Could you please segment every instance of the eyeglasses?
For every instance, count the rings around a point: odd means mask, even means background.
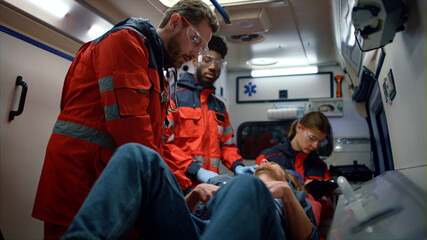
[[[225,67],[227,63],[228,62],[221,58],[215,58],[212,56],[205,54],[199,54],[198,58],[198,62],[202,65],[207,66],[213,63],[219,68],[221,69]]]
[[[180,16],[189,26],[187,30],[187,36],[188,38],[191,42],[194,48],[199,49],[199,54],[201,54],[206,52],[209,50],[207,42],[202,38],[196,28],[193,26],[191,24],[185,17],[181,16]]]
[[[321,140],[311,134],[304,125],[300,124],[304,130],[304,136],[308,139],[310,143],[316,143],[320,145],[318,146],[325,145],[327,144],[327,139],[323,139]]]

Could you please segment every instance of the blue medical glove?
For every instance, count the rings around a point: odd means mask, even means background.
[[[246,166],[238,165],[234,170],[234,171],[236,175],[247,174],[253,174],[254,172],[258,166],[259,165]]]
[[[197,179],[202,182],[205,183],[211,178],[217,176],[218,174],[212,171],[207,170],[203,168],[201,168],[197,171],[196,175]]]

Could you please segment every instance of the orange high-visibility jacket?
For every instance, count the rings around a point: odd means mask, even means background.
[[[229,170],[234,171],[235,166],[243,165],[241,156],[237,147],[233,142],[233,130],[224,103],[213,94],[214,89],[206,88],[196,82],[190,73],[182,73],[175,89],[173,83],[171,87],[171,106],[169,107],[168,118],[169,124],[164,131],[165,144],[164,147],[164,157],[170,161],[175,161],[176,165],[182,170],[191,181],[195,181],[197,172],[201,167],[218,173],[219,165],[221,161]],[[185,189],[190,185],[184,186],[181,184],[181,189]],[[172,111],[177,108],[179,111]]]
[[[162,155],[162,128],[166,115],[167,104],[161,94],[165,92],[167,83],[163,75],[163,67],[169,60],[167,56],[163,56],[163,43],[155,28],[149,21],[138,18],[130,18],[118,24],[107,33],[95,40],[84,44],[78,52],[66,76],[63,88],[61,103],[61,111],[55,124],[48,144],[43,168],[35,200],[32,216],[41,220],[58,225],[68,226],[77,212],[93,184],[105,167],[116,148],[126,143],[133,142],[139,143],[154,149]]]

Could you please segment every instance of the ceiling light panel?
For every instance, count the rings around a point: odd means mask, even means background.
[[[316,66],[306,66],[304,67],[284,68],[272,69],[252,70],[251,72],[251,76],[253,77],[274,76],[295,75],[302,74],[310,74],[317,73],[318,71],[318,67]]]
[[[254,66],[267,66],[276,64],[278,61],[276,59],[268,58],[255,58],[248,61],[247,60],[247,64]]]
[[[110,29],[115,24],[112,22],[107,20],[84,6],[73,0],[5,0],[5,2],[17,8],[26,15],[51,28],[81,43],[85,43],[94,39]]]
[[[28,2],[33,5],[36,6],[42,10],[46,11],[46,13],[51,15],[59,19],[63,18],[70,10],[70,2],[63,1],[49,0],[39,1],[41,0],[29,0]],[[19,1],[24,4],[27,2],[23,1]]]

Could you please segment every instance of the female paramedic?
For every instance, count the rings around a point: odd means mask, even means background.
[[[293,122],[289,131],[288,136],[283,139],[282,142],[270,148],[263,150],[257,158],[255,163],[259,165],[263,159],[277,163],[286,169],[294,170],[302,176],[305,184],[309,183],[312,179],[321,180],[332,180],[326,164],[320,159],[316,151],[321,145],[326,144],[326,139],[332,130],[329,122],[326,116],[320,112],[314,111],[306,114],[300,119]],[[322,209],[321,218],[327,218],[332,217],[332,209],[331,198],[325,197],[318,200],[322,205]]]
[[[277,163],[286,169],[294,170],[302,175],[305,183],[308,179],[327,180],[331,180],[331,177],[326,165],[319,157],[315,150],[327,141],[326,138],[331,131],[331,127],[328,120],[325,115],[320,112],[315,111],[306,114],[300,119],[293,122],[287,137],[282,140],[282,142],[268,149],[263,150],[257,158],[256,163],[258,166],[264,158]]]

